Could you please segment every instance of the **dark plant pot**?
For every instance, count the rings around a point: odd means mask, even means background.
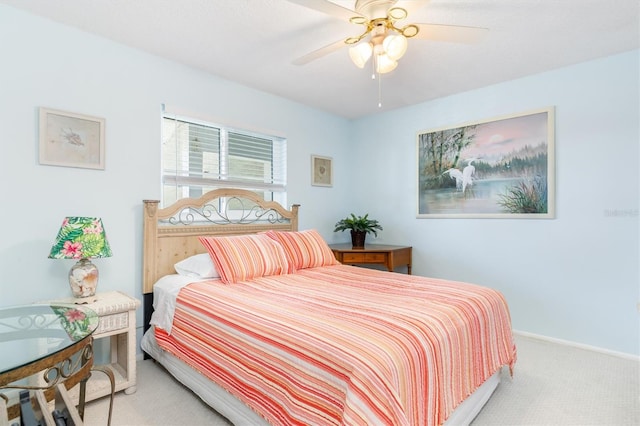
[[[353,249],[364,249],[365,245],[366,232],[361,231],[357,231],[351,230],[352,248]]]

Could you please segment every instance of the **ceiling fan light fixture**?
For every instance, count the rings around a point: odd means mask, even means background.
[[[383,74],[388,73],[392,71],[396,68],[398,64],[396,60],[391,59],[387,54],[376,55],[376,72],[379,74]]]
[[[394,60],[398,60],[405,54],[408,45],[406,37],[400,34],[391,34],[386,36],[383,42],[383,47],[386,54],[390,59]]]
[[[352,17],[348,20],[353,24],[362,25],[366,25],[366,24],[368,20],[363,16],[353,16],[355,17]]]
[[[349,49],[349,54],[352,61],[358,68],[363,68],[365,64],[371,56],[373,49],[370,43],[361,43],[350,48]]]
[[[376,55],[381,55],[386,53],[386,52],[382,44],[383,43],[372,43],[373,47],[372,46],[373,54]]]
[[[389,9],[387,13],[389,18],[391,18],[394,20],[400,20],[405,19],[408,15],[408,14],[407,10],[399,7],[394,7],[390,9]]]
[[[401,29],[401,34],[408,38],[409,38],[413,37],[417,35],[419,31],[419,27],[417,25],[411,24],[406,26]]]

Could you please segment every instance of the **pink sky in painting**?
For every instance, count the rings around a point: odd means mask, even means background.
[[[541,143],[548,144],[547,123],[547,112],[538,113],[479,124],[475,130],[476,136],[471,146],[462,152],[462,158],[478,158],[490,164],[498,161],[507,154],[521,149],[527,145],[536,146]]]

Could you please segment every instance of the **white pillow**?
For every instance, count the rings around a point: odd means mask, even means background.
[[[219,278],[220,276],[216,269],[210,256],[207,252],[202,254],[194,255],[179,262],[174,265],[176,272],[180,275],[201,278]]]

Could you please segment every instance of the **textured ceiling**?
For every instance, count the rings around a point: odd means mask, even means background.
[[[371,81],[371,68],[358,69],[350,62],[347,49],[343,48],[303,66],[293,65],[292,61],[316,49],[360,32],[360,27],[286,0],[0,0],[0,2],[208,72],[266,92],[285,97],[348,118],[355,118],[405,106],[633,49],[640,48],[639,0],[432,0],[413,11],[411,1],[401,0],[396,4],[412,10],[404,24],[415,22],[489,28],[487,35],[478,43],[472,45],[411,39],[407,51],[396,70],[383,76],[381,82],[382,108],[378,108],[378,81]],[[342,6],[353,9],[354,1],[332,0]]]

